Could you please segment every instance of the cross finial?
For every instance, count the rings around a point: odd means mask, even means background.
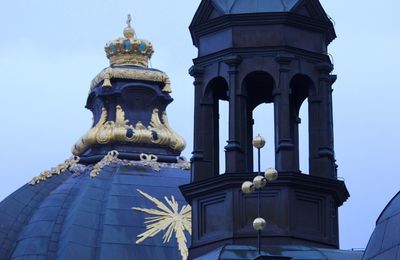
[[[127,20],[126,22],[127,26],[124,30],[124,36],[129,39],[129,38],[133,38],[135,34],[135,33],[131,26],[131,16],[129,13],[127,16]]]
[[[126,22],[128,27],[131,27],[131,19],[132,21],[131,16],[129,13],[127,16],[127,22]]]

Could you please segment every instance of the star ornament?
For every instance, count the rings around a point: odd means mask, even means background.
[[[135,244],[138,244],[149,238],[153,237],[162,231],[165,231],[163,238],[163,243],[168,243],[174,233],[177,241],[179,250],[183,260],[186,260],[188,256],[187,240],[185,235],[185,231],[191,235],[191,209],[190,205],[184,205],[179,211],[179,206],[173,195],[169,200],[166,196],[164,198],[167,204],[164,203],[144,192],[138,189],[137,191],[143,196],[152,202],[153,202],[157,209],[152,209],[132,207],[132,209],[149,214],[150,216],[145,218],[146,231],[138,235],[138,238]]]

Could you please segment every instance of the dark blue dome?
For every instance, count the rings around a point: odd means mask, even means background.
[[[400,259],[400,191],[388,204],[383,211],[376,222],[376,226],[372,234],[364,254],[363,259],[385,260],[390,259]]]
[[[233,14],[248,13],[271,12],[287,12],[291,10],[296,4],[300,0],[213,0],[213,2],[219,9],[221,11],[225,14]]]
[[[172,201],[172,195],[176,200],[180,209],[187,204],[179,191],[178,186],[189,182],[189,171],[177,168],[177,164],[163,164],[158,172],[147,165],[142,166],[125,164],[104,166],[95,178],[91,178],[89,173],[93,170],[93,165],[85,166],[81,165],[80,171],[67,171],[42,181],[35,185],[25,185],[5,199],[0,204],[0,259],[155,259],[182,259],[173,233],[170,242],[163,243],[164,230],[153,237],[146,238],[141,244],[136,244],[138,235],[146,231],[145,218],[152,216],[144,212],[132,209],[132,207],[160,210],[151,200],[140,194],[139,190],[160,201],[168,207],[165,197]]]

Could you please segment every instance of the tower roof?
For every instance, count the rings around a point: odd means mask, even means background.
[[[267,0],[269,1],[261,0],[213,0],[213,2],[218,9],[225,14],[234,14],[247,13],[270,12],[286,12],[291,10],[300,0]]]
[[[200,38],[228,28],[243,26],[261,26],[279,24],[297,27],[303,30],[312,31],[324,34],[328,45],[336,36],[333,23],[324,10],[319,0],[202,0],[191,23],[190,28],[194,45],[198,46]]]

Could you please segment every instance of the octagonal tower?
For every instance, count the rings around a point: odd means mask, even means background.
[[[180,188],[193,208],[193,230],[191,256],[198,257],[225,244],[242,245],[256,245],[256,235],[251,224],[257,215],[255,195],[245,195],[240,190],[241,183],[253,177],[253,110],[262,103],[274,103],[275,152],[275,167],[280,173],[279,181],[269,184],[268,189],[262,192],[262,215],[269,223],[262,234],[262,246],[296,245],[337,249],[339,245],[338,220],[338,208],[349,196],[344,182],[337,179],[333,137],[332,85],[337,77],[331,74],[333,67],[327,51],[328,45],[336,37],[333,24],[317,0],[202,0],[189,28],[195,45],[198,49],[198,56],[189,72],[194,78],[195,95],[194,146],[192,161],[192,183]],[[299,168],[299,111],[304,100],[308,100],[309,132],[309,174],[302,173]],[[219,158],[219,100],[226,100],[229,104],[229,135],[225,149],[225,158]],[[219,163],[223,159],[226,163],[225,172],[219,172]]]

